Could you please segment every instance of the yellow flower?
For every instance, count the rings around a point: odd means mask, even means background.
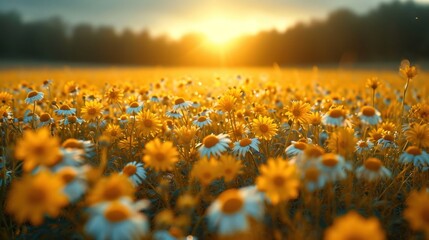
[[[414,124],[406,131],[405,132],[406,140],[419,147],[423,147],[424,148],[429,147],[429,128],[428,124]]]
[[[296,122],[300,124],[304,124],[308,123],[312,115],[311,116],[310,106],[309,104],[301,101],[294,101],[293,103],[292,101],[292,106],[289,108],[288,115],[293,122]]]
[[[242,168],[243,166],[241,161],[230,155],[222,155],[220,159],[219,166],[219,172],[222,177],[224,177],[225,182],[229,182],[233,180],[237,175],[242,173]]]
[[[298,188],[300,184],[296,167],[290,164],[282,158],[272,159],[272,158],[268,160],[267,164],[261,166],[260,171],[261,175],[257,177],[256,181],[256,185],[259,190],[265,192],[267,196],[271,201],[275,205],[281,201],[285,201],[297,198],[298,194]]]
[[[78,92],[78,87],[77,83],[73,81],[70,81],[66,83],[64,87],[64,92],[67,94],[77,94]]]
[[[380,128],[384,130],[385,131],[390,132],[394,132],[397,128],[395,124],[392,122],[389,121],[381,123]]]
[[[157,138],[145,144],[143,160],[147,167],[151,167],[158,171],[163,171],[172,170],[175,164],[178,160],[178,150],[174,147],[172,142],[168,141],[163,143]]]
[[[276,135],[278,129],[276,124],[272,122],[274,120],[268,117],[259,116],[258,118],[253,120],[252,131],[254,132],[255,136],[259,138],[260,139],[269,140],[274,136]]]
[[[118,103],[122,101],[124,95],[121,89],[115,88],[117,87],[112,87],[105,93],[105,97],[108,103]]]
[[[328,228],[325,232],[324,240],[341,240],[348,239],[371,240],[385,240],[385,234],[378,220],[374,217],[367,219],[364,218],[356,212],[352,211],[341,217],[336,218],[332,226]]]
[[[198,128],[195,126],[182,126],[180,127],[175,129],[174,131],[178,139],[179,144],[186,145],[192,144],[191,143],[195,137],[196,132],[197,134]]]
[[[42,224],[44,216],[56,217],[59,215],[61,208],[68,204],[67,196],[63,192],[63,181],[57,176],[48,171],[42,171],[35,175],[25,175],[23,178],[12,183],[11,189],[8,195],[6,206],[6,211],[13,215],[18,223],[22,223],[28,220],[34,225],[38,225]]]
[[[115,173],[107,177],[104,177],[98,181],[95,185],[93,189],[89,194],[87,200],[89,205],[90,205],[105,201],[112,201],[120,199],[122,197],[128,197],[133,198],[135,189],[131,182],[128,178],[128,176],[116,173]]]
[[[27,172],[33,170],[36,166],[40,165],[47,166],[51,166],[61,161],[62,157],[59,148],[60,143],[58,138],[50,136],[50,131],[46,128],[42,128],[36,132],[30,131],[25,131],[24,134],[23,139],[18,140],[16,148],[15,153],[16,158],[24,161],[23,165],[23,169]]]
[[[9,94],[11,93],[5,92],[0,92],[0,103],[3,104],[9,104],[13,98],[13,95]]]
[[[309,118],[309,123],[314,126],[319,126],[321,124],[322,120],[322,116],[320,116],[319,112],[315,112],[317,113],[312,113],[310,117]]]
[[[429,236],[429,194],[425,189],[419,192],[415,191],[410,194],[406,201],[408,207],[404,211],[404,218],[409,222],[412,229],[415,230],[420,230],[425,232],[426,236]]]
[[[337,153],[343,156],[347,156],[349,154],[354,152],[355,151],[355,147],[357,140],[354,136],[354,130],[350,128],[342,128],[335,131],[337,132],[332,133],[328,140],[327,146],[330,151],[333,152]]]
[[[219,173],[218,162],[214,159],[212,158],[208,159],[205,157],[195,163],[192,169],[191,173],[191,177],[196,179],[204,186],[205,186],[209,185],[212,181],[218,177],[219,177]]]
[[[237,107],[236,104],[237,100],[234,96],[230,95],[225,95],[219,99],[217,106],[217,108],[225,112],[229,112],[233,110]]]
[[[376,90],[381,84],[377,77],[371,77],[373,78],[368,78],[366,82],[366,87],[368,88],[372,88],[370,89]]]
[[[140,131],[143,136],[154,136],[162,130],[162,126],[161,122],[157,116],[148,110],[139,113],[137,118],[139,123],[138,127]]]
[[[384,129],[380,128],[376,129],[372,129],[369,133],[369,140],[373,142],[376,142],[384,136],[386,132]]]
[[[411,66],[410,62],[407,60],[403,60],[401,63],[400,69],[399,69],[401,74],[408,79],[410,79],[414,78],[417,74],[417,68],[415,66]]]
[[[104,134],[106,135],[112,140],[118,139],[122,135],[122,131],[120,127],[117,125],[112,124],[108,124],[107,128],[106,129]]]
[[[419,103],[417,104],[412,106],[410,113],[411,116],[423,121],[427,123],[428,121],[429,123],[429,104],[425,103]]]
[[[97,118],[102,116],[102,114],[101,112],[103,108],[103,106],[100,102],[94,101],[88,101],[85,103],[85,107],[83,107],[81,111],[83,119],[90,121],[88,120],[93,120]]]

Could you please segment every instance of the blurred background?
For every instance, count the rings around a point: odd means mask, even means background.
[[[113,0],[94,1],[80,0],[51,0],[0,0],[0,59],[2,64],[28,62],[72,63],[159,66],[260,66],[308,64],[339,64],[344,65],[398,62],[402,59],[406,58],[422,62],[429,60],[429,0],[409,1],[373,0],[344,0],[340,1],[322,0],[271,0],[263,1],[253,0],[217,1],[203,0],[198,1],[190,0],[177,1],[125,0],[121,1]]]

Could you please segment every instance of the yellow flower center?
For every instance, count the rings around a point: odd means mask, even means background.
[[[305,155],[310,158],[315,158],[319,157],[323,155],[325,151],[320,147],[318,146],[313,146],[309,147],[306,147],[305,151],[304,152]]]
[[[307,145],[306,143],[300,142],[296,142],[294,145],[295,148],[302,150],[306,149]]]
[[[77,121],[77,117],[75,116],[69,116],[67,117],[69,122],[72,123],[76,123]]]
[[[292,110],[292,114],[296,117],[301,116],[301,114],[302,114],[300,109],[298,108],[296,108]]]
[[[59,175],[65,184],[67,184],[74,180],[75,179],[77,175],[77,171],[71,167],[65,167],[67,168],[63,168],[59,173]]]
[[[107,207],[104,213],[105,218],[111,222],[119,222],[128,219],[131,215],[131,213],[125,206],[118,202],[114,202]]]
[[[308,168],[305,172],[305,179],[306,179],[313,182],[317,181],[320,174],[318,169],[315,167],[312,167]]]
[[[373,171],[380,171],[378,170],[382,167],[382,163],[379,159],[375,158],[369,158],[365,160],[364,165],[366,169]]]
[[[50,120],[51,118],[51,116],[47,113],[43,113],[42,115],[41,113],[40,120],[42,122],[46,122]]]
[[[71,138],[67,139],[67,140],[63,142],[62,147],[65,148],[79,149],[83,149],[83,147],[84,147],[82,143],[76,139],[72,138]]]
[[[333,109],[329,111],[329,116],[333,118],[338,118],[344,116],[343,110],[341,109]]]
[[[39,155],[38,156],[45,154],[46,150],[46,149],[43,145],[42,143],[41,145],[35,146],[33,150],[35,155]]]
[[[183,103],[186,101],[182,98],[179,98],[175,100],[175,105],[178,105]]]
[[[239,143],[241,147],[245,147],[251,144],[252,141],[248,138],[243,138],[245,139],[242,139]]]
[[[368,146],[367,142],[363,141],[359,143],[359,147],[365,148],[363,147],[368,147]]]
[[[369,106],[364,106],[361,111],[362,111],[362,114],[368,117],[370,117],[374,116],[376,112],[374,108]]]
[[[424,207],[426,208],[422,209],[421,214],[421,219],[427,224],[429,224],[429,207]]]
[[[327,153],[323,155],[322,160],[322,164],[328,167],[333,167],[337,165],[338,163],[338,159],[336,155],[336,154],[331,153]]]
[[[266,124],[262,124],[259,126],[259,130],[263,133],[267,133],[269,130],[269,126]]]
[[[208,135],[210,136],[206,136],[203,140],[203,144],[206,148],[210,148],[214,146],[219,143],[219,140],[216,136],[212,135]]]
[[[204,122],[208,119],[204,116],[200,116],[197,121],[200,122]]]
[[[30,98],[31,98],[37,95],[39,93],[35,91],[31,91],[33,92],[28,93],[27,97]]]
[[[157,160],[155,161],[162,162],[166,159],[166,155],[164,153],[160,152],[157,152],[159,153],[154,154],[154,158]]]
[[[43,186],[34,186],[28,193],[28,201],[32,204],[39,204],[43,203],[46,199],[47,197],[47,193],[44,188]]]
[[[96,115],[97,114],[97,110],[94,108],[89,108],[87,111],[88,114],[91,115]]]
[[[153,125],[153,121],[149,119],[144,119],[143,121],[143,125],[147,128],[151,128]]]
[[[383,139],[389,141],[393,142],[394,140],[394,139],[393,135],[389,134],[388,134],[384,136]]]
[[[107,200],[113,200],[117,199],[122,195],[122,191],[121,186],[116,183],[112,183],[105,187],[103,194],[103,197]]]
[[[60,109],[61,110],[67,110],[67,111],[72,109],[66,104],[65,104],[61,106]]]
[[[242,208],[244,204],[244,200],[243,199],[240,195],[238,190],[236,189],[229,189],[231,190],[227,190],[224,192],[219,196],[219,200],[221,203],[221,211],[226,214],[233,214],[237,212]]]
[[[273,184],[277,187],[281,187],[285,185],[283,184],[287,181],[286,180],[282,175],[276,175],[278,176],[274,176],[272,180]]]
[[[415,146],[411,146],[407,148],[406,151],[407,153],[415,156],[420,155],[422,154],[422,150],[419,147]]]
[[[136,108],[140,105],[136,102],[132,102],[130,105],[131,108]]]
[[[123,168],[123,173],[128,176],[130,176],[134,175],[137,171],[137,167],[135,165],[131,164],[127,165]]]

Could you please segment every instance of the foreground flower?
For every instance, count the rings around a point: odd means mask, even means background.
[[[135,190],[131,182],[126,175],[119,174],[115,173],[107,177],[105,177],[97,181],[97,183],[89,194],[87,200],[90,205],[106,201],[114,201],[119,199],[123,197],[128,197],[132,198]]]
[[[273,119],[272,119],[268,117],[259,116],[258,118],[253,120],[252,129],[252,130],[256,137],[260,139],[269,140],[274,136],[277,134],[277,130],[278,130],[277,126],[274,122],[273,124]]]
[[[55,217],[59,215],[61,208],[68,204],[67,197],[62,191],[64,185],[62,180],[57,176],[47,171],[42,171],[35,175],[26,175],[21,179],[13,182],[11,189],[8,195],[6,206],[6,211],[13,215],[18,223],[24,223],[27,219],[34,225],[38,225],[42,224],[44,216]]]
[[[59,145],[59,139],[50,136],[50,132],[47,128],[43,128],[35,132],[31,131],[25,131],[24,134],[23,139],[18,140],[16,148],[15,153],[16,158],[24,161],[23,165],[24,171],[31,171],[36,167],[40,165],[47,166],[52,166],[57,163],[61,160]]]
[[[258,146],[260,143],[258,139],[256,138],[251,139],[249,138],[243,138],[243,139],[234,143],[233,152],[236,154],[240,156],[245,157],[246,153],[250,152],[251,148],[252,149],[256,151],[259,151],[259,147]]]
[[[357,213],[353,211],[343,216],[336,218],[332,226],[328,228],[325,232],[324,240],[343,240],[348,239],[371,240],[385,240],[385,234],[377,218],[372,218],[366,219]]]
[[[333,182],[339,180],[345,179],[347,177],[346,170],[351,170],[352,167],[350,163],[346,162],[343,157],[337,154],[330,153],[326,153],[322,156],[321,161],[322,169],[324,174],[329,181]]]
[[[429,193],[423,189],[422,191],[418,192],[415,191],[410,194],[406,201],[408,207],[405,209],[403,214],[405,219],[408,221],[412,229],[417,231],[421,231],[425,232],[426,236],[429,236]]]
[[[82,117],[83,118],[88,121],[97,119],[98,118],[102,116],[102,113],[101,113],[103,106],[100,102],[94,101],[88,101],[85,103],[85,107],[84,107],[81,109]]]
[[[73,203],[77,201],[81,198],[88,188],[86,179],[85,174],[85,172],[80,168],[69,166],[64,166],[66,167],[59,168],[56,173],[61,179],[65,185],[64,188],[63,192],[67,195],[68,199],[69,202]]]
[[[145,144],[143,160],[147,167],[153,168],[157,171],[163,171],[172,170],[175,164],[178,160],[178,150],[174,147],[172,142],[168,141],[163,143],[157,138]]]
[[[295,199],[298,195],[299,180],[297,170],[295,166],[290,164],[283,159],[278,158],[276,159],[269,159],[267,164],[261,166],[260,169],[261,175],[257,177],[256,182],[257,187],[259,191],[265,192],[267,196],[270,200],[272,204],[276,205],[281,201],[286,201],[291,199]]]
[[[345,124],[346,114],[344,110],[339,108],[335,108],[330,110],[322,117],[322,122],[324,125],[331,126],[344,126]]]
[[[233,180],[237,175],[242,173],[242,171],[243,165],[241,161],[230,155],[222,155],[220,159],[219,166],[219,174],[223,177],[224,177],[225,182],[229,182]]]
[[[141,207],[131,202],[129,198],[125,198],[120,200],[107,203],[102,203],[90,208],[90,217],[85,226],[85,231],[94,238],[98,240],[103,240],[107,239],[114,240],[134,240],[141,239],[148,233],[149,225],[146,216],[139,212]]]
[[[422,169],[427,168],[429,165],[429,154],[425,151],[420,148],[416,146],[410,146],[400,155],[399,160],[400,163],[407,164],[412,163],[416,168]]]
[[[359,118],[361,119],[362,123],[369,125],[376,125],[381,122],[380,112],[378,111],[374,108],[370,106],[364,106],[358,114]]]
[[[143,136],[154,136],[160,132],[161,132],[162,128],[162,124],[157,115],[153,113],[148,110],[145,111],[141,112],[140,112],[137,117],[138,121],[138,128],[140,132]]]
[[[202,184],[200,185],[206,186],[208,185],[215,179],[219,176],[218,167],[218,162],[214,159],[212,158],[208,159],[204,157],[196,162],[193,167],[191,173],[191,177],[196,179]]]
[[[27,104],[32,104],[43,99],[44,95],[44,93],[42,92],[32,91],[27,94],[27,99],[26,97],[25,101]]]
[[[262,220],[264,212],[263,199],[262,194],[258,192],[254,186],[238,189],[229,189],[220,194],[218,198],[212,203],[208,209],[207,218],[208,216],[208,222],[210,229],[215,230],[221,235],[230,235],[239,232],[243,232],[249,229],[249,216],[258,221]]]
[[[423,147],[424,148],[429,147],[429,125],[427,124],[421,124],[423,125],[418,124],[414,124],[405,132],[406,140],[408,141],[419,147]]]
[[[219,156],[222,152],[226,151],[231,141],[228,134],[224,134],[214,135],[212,134],[205,137],[199,147],[199,150],[201,157],[208,156],[206,157],[210,158],[210,156]]]
[[[364,161],[364,164],[356,169],[356,174],[357,178],[362,178],[368,181],[372,181],[377,180],[381,178],[387,178],[391,177],[391,173],[388,169],[384,167],[382,161],[377,158],[369,158]]]
[[[292,121],[300,124],[305,124],[309,122],[311,116],[311,108],[309,104],[301,101],[294,101],[290,107],[288,113],[289,116]]]
[[[131,162],[124,166],[121,173],[129,177],[129,178],[135,186],[136,186],[142,183],[142,180],[146,179],[146,172],[144,168],[142,163],[138,163],[134,161],[135,162]]]

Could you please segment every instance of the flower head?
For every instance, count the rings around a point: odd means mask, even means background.
[[[296,167],[295,165],[292,165],[283,159],[278,158],[276,159],[269,159],[266,165],[262,165],[260,168],[261,175],[257,177],[256,181],[256,185],[259,190],[265,193],[270,200],[272,204],[276,205],[281,201],[286,201],[292,199],[298,198],[298,188],[300,184]]]
[[[222,134],[216,135],[212,134],[205,137],[199,147],[199,150],[201,157],[208,156],[206,157],[210,158],[210,156],[220,156],[221,153],[227,150],[231,141],[228,134]]]
[[[325,232],[324,240],[339,240],[348,239],[371,240],[385,240],[385,234],[379,222],[376,218],[372,218],[366,219],[357,213],[353,211],[343,216],[336,218],[332,226],[328,228]]]
[[[42,171],[34,175],[26,175],[21,179],[13,182],[12,187],[8,195],[6,206],[6,211],[13,215],[17,221],[17,222],[22,223],[28,219],[33,225],[38,225],[42,224],[45,215],[52,217],[56,217],[59,215],[61,208],[68,204],[67,196],[62,191],[64,184],[62,179],[48,171]]]
[[[274,120],[268,117],[260,116],[259,117],[253,120],[252,129],[252,130],[257,138],[267,140],[271,140],[271,138],[277,134],[277,129],[278,131],[277,125],[272,121]]]
[[[143,160],[147,167],[151,167],[158,171],[163,171],[172,170],[173,166],[178,160],[178,150],[174,147],[172,142],[168,141],[163,143],[157,138],[145,144]]]

